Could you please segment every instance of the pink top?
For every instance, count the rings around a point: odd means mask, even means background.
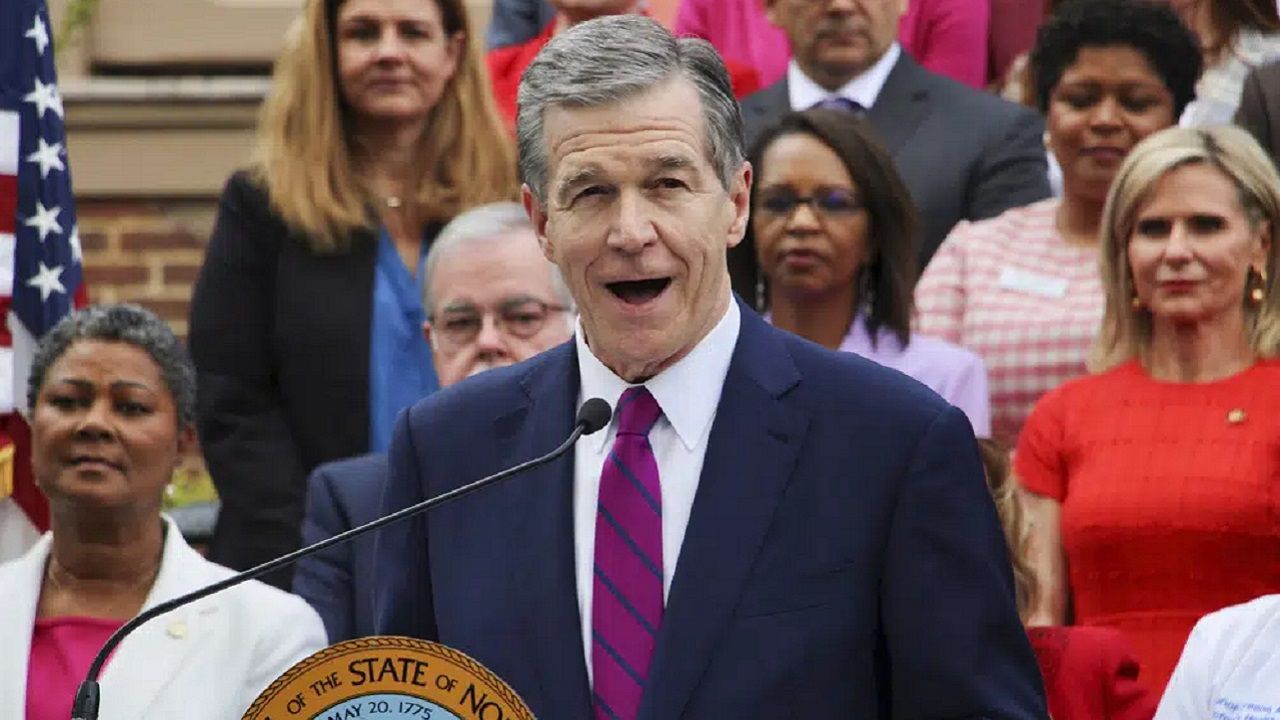
[[[94,657],[112,633],[125,623],[119,620],[82,617],[60,617],[36,620],[33,633],[27,675],[26,700],[26,720],[67,720],[70,716],[76,692]]]
[[[927,69],[977,88],[985,88],[987,77],[988,37],[990,18],[990,0],[912,0],[900,24],[899,39],[906,51]],[[726,58],[750,66],[757,71],[761,85],[766,87],[784,78],[790,56],[790,46],[785,34],[769,22],[764,13],[762,0],[682,0],[675,22],[675,34],[705,38]]]
[[[1063,382],[1086,372],[1085,360],[1101,320],[1104,302],[1096,248],[1068,244],[1057,231],[1055,221],[1059,200],[1050,199],[1010,210],[992,219],[958,223],[928,264],[915,290],[918,331],[971,349],[983,359],[990,381],[992,437],[1013,445],[1036,400]]]

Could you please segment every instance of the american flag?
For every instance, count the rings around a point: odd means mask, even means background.
[[[26,385],[35,341],[75,307],[85,304],[80,245],[66,151],[62,100],[57,85],[50,25],[45,0],[3,0],[0,4],[0,307],[7,316],[7,331],[0,334],[0,451],[13,453],[9,481],[0,478],[0,495],[7,494],[9,499],[0,501],[0,557],[16,552],[38,532],[48,528],[48,508],[45,499],[35,487],[30,472],[29,431],[22,414],[26,412]]]

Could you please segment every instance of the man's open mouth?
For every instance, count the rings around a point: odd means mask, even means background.
[[[613,294],[625,303],[635,305],[643,304],[656,298],[667,288],[671,281],[669,277],[630,281],[619,281],[606,284],[606,288]]]

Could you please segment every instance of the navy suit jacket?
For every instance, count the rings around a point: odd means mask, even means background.
[[[1040,673],[1015,609],[1006,544],[984,481],[973,434],[964,414],[906,376],[854,355],[832,352],[773,328],[744,306],[740,332],[712,428],[704,464],[655,649],[639,717],[645,720],[722,720],[729,718],[869,719],[874,718],[1044,718]],[[539,718],[589,720],[592,712],[576,593],[572,499],[573,453],[565,458],[383,531],[378,547],[377,632],[433,639],[469,654],[511,684]],[[399,418],[383,511],[395,509],[549,451],[561,442],[573,424],[579,384],[575,345],[568,343],[519,365],[483,373],[427,398]]]
[[[1044,124],[1037,114],[1030,110],[926,70],[904,51],[890,72],[867,118],[888,150],[920,213],[920,234],[917,257],[922,270],[955,224],[962,220],[979,220],[1049,197],[1046,153],[1043,143]],[[786,77],[741,101],[747,147],[753,146],[761,134],[791,109]]]
[[[374,611],[373,600],[375,543],[379,530],[327,549],[299,562],[293,578],[293,592],[307,601],[321,617],[331,643],[374,634]],[[307,546],[378,518],[387,475],[387,457],[381,453],[362,456],[323,464],[314,470],[308,480],[307,507],[302,527],[302,543]]]

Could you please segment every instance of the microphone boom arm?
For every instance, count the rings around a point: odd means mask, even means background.
[[[158,604],[140,613],[112,633],[89,667],[86,677],[78,689],[72,713],[73,720],[97,720],[100,701],[100,688],[97,681],[107,658],[123,639],[144,623],[179,607],[289,565],[309,555],[463,496],[481,488],[556,459],[563,454],[583,435],[598,429],[592,419],[580,417],[573,431],[562,444],[547,454],[417,503],[358,527],[353,528],[314,544],[304,547],[202,588]],[[609,422],[606,414],[604,423]]]

